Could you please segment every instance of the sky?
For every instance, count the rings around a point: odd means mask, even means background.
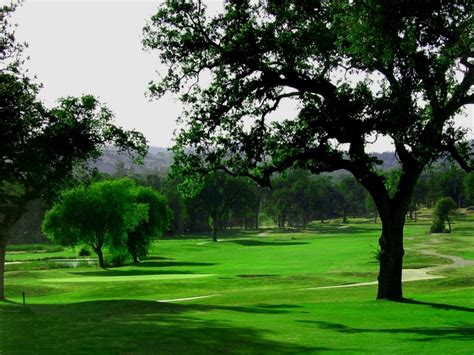
[[[181,111],[181,106],[176,97],[167,95],[159,100],[150,101],[145,95],[149,81],[158,79],[158,72],[165,72],[156,52],[144,52],[141,43],[142,30],[147,20],[155,13],[160,1],[142,0],[103,0],[99,1],[85,0],[25,0],[24,4],[18,8],[13,18],[18,25],[16,36],[18,40],[27,42],[29,46],[26,52],[31,58],[26,65],[31,75],[36,75],[43,86],[40,97],[51,108],[58,98],[70,95],[75,96],[90,94],[97,96],[115,113],[117,124],[125,128],[138,130],[144,134],[151,146],[170,147],[173,143],[173,133],[177,119]],[[374,151],[382,151],[393,150],[388,139],[380,139],[368,149]],[[474,130],[472,119],[474,110],[471,104],[467,117],[458,120],[459,124]],[[206,0],[209,11],[216,11],[222,2],[218,0]],[[280,114],[293,114],[294,106],[286,102]],[[1,4],[10,1],[0,0]]]

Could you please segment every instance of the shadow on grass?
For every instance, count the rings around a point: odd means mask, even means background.
[[[412,340],[417,341],[431,341],[435,340],[444,341],[448,339],[455,340],[471,341],[474,340],[474,324],[464,324],[462,323],[456,326],[448,327],[424,327],[402,328],[358,328],[347,326],[342,324],[322,321],[313,321],[301,320],[297,322],[313,324],[317,326],[318,328],[347,334],[370,333],[383,333],[392,334],[397,333],[419,335],[420,337]]]
[[[68,272],[71,274],[82,276],[114,277],[127,276],[155,275],[174,274],[191,274],[195,273],[191,271],[169,270],[122,270],[106,269],[104,270],[91,271],[83,272]]]
[[[431,307],[438,309],[447,310],[451,310],[474,313],[474,308],[445,304],[428,302],[427,302],[408,299],[405,299],[400,302],[402,303],[419,305],[423,305]]]
[[[224,240],[232,238],[264,238],[269,236],[291,234],[303,234],[316,235],[320,234],[329,235],[333,234],[337,235],[344,234],[366,234],[372,232],[377,232],[381,230],[381,224],[368,224],[360,222],[352,222],[348,224],[315,224],[304,227],[270,228],[262,228],[249,230],[231,229],[219,232],[218,239],[220,240]],[[193,240],[195,239],[212,240],[210,232],[202,232],[204,233],[190,234],[186,234],[162,237],[166,240]]]
[[[296,345],[288,342],[268,339],[269,332],[255,327],[236,325],[228,317],[224,320],[206,319],[206,314],[196,314],[196,312],[227,311],[249,312],[250,313],[282,311],[277,309],[266,309],[262,307],[223,307],[200,304],[184,305],[133,300],[121,300],[117,301],[98,301],[69,304],[33,305],[28,307],[14,306],[0,307],[0,334],[0,352],[27,352],[50,353],[76,352],[93,353],[186,353],[261,353],[265,352],[282,353],[332,350],[325,348],[313,348]],[[218,318],[224,314],[217,313]]]
[[[142,268],[152,268],[175,267],[180,267],[184,266],[188,267],[205,266],[211,266],[216,265],[215,263],[197,262],[188,262],[172,261],[168,260],[164,261],[150,261],[146,260],[144,261],[133,265],[137,269],[127,270],[114,268],[102,270],[79,272],[71,272],[69,273],[82,276],[130,276],[151,275],[174,274],[193,274],[193,271],[161,269],[147,270]]]
[[[213,266],[217,264],[215,263],[199,262],[192,262],[170,261],[150,261],[146,260],[136,264],[134,264],[134,266],[139,267],[174,267],[187,266],[191,267],[198,266]]]
[[[297,245],[301,245],[310,244],[307,242],[291,242],[269,241],[271,242],[256,240],[233,240],[232,243],[238,244],[244,246],[286,246]]]

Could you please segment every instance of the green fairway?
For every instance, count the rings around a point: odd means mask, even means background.
[[[6,292],[11,302],[0,304],[0,352],[11,353],[20,352],[51,353],[63,352],[108,353],[142,352],[147,353],[265,353],[330,351],[339,352],[474,353],[474,266],[449,267],[450,259],[422,254],[424,250],[433,250],[441,254],[459,256],[467,260],[474,260],[474,231],[471,214],[454,223],[452,235],[428,235],[429,223],[407,223],[405,269],[423,270],[428,267],[446,266],[434,272],[444,278],[404,283],[404,291],[407,301],[402,303],[375,300],[376,285],[339,288],[316,288],[375,281],[379,266],[374,257],[380,226],[359,221],[345,225],[331,224],[315,224],[304,230],[290,230],[228,231],[217,244],[199,236],[160,240],[154,243],[150,258],[140,264],[102,270],[93,265],[56,265],[46,258],[74,258],[76,252],[70,249],[58,250],[15,247],[7,256],[9,262],[31,260],[23,264],[9,264],[6,276]],[[26,292],[26,307],[22,307],[22,291]]]

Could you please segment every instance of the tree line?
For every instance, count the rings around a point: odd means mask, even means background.
[[[128,176],[133,178],[140,184],[154,188],[166,197],[173,216],[167,234],[172,235],[177,234],[210,232],[215,241],[220,232],[233,228],[254,229],[262,226],[293,227],[304,227],[315,220],[323,223],[330,219],[338,219],[343,223],[349,222],[351,218],[372,218],[374,222],[378,222],[378,213],[372,198],[353,176],[345,173],[315,175],[304,169],[293,169],[281,174],[276,174],[272,177],[270,188],[260,186],[250,179],[243,177],[233,177],[223,172],[208,173],[201,181],[197,192],[190,194],[183,190],[183,177],[150,173],[143,175],[127,173],[120,166],[112,176],[119,177]],[[474,173],[466,173],[454,163],[441,161],[422,173],[416,185],[413,197],[406,219],[416,220],[418,211],[422,207],[434,208],[438,200],[444,197],[449,197],[456,202],[456,207],[467,207],[474,204]],[[400,177],[400,171],[395,168],[379,173],[384,175],[387,188],[393,194]]]

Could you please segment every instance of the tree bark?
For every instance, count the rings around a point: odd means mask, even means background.
[[[213,242],[217,242],[218,241],[217,236],[217,227],[215,226],[213,226],[212,231],[212,240]]]
[[[99,267],[103,269],[107,268],[105,266],[105,264],[103,254],[101,246],[97,246],[99,247],[94,248],[94,250],[96,253],[98,257],[99,261]]]
[[[211,222],[212,236],[212,240],[213,242],[217,242],[218,241],[217,236],[218,225],[217,222],[217,218],[211,217],[212,221]]]
[[[361,174],[357,177],[362,184],[370,193],[377,208],[378,214],[382,223],[382,232],[379,241],[380,250],[379,263],[378,290],[377,299],[384,299],[398,301],[403,300],[402,285],[402,272],[404,251],[403,244],[403,231],[406,220],[406,216],[417,180],[422,171],[423,165],[413,158],[403,145],[397,144],[397,152],[402,160],[402,168],[396,192],[392,197],[390,195],[383,179],[375,173]]]
[[[6,251],[7,246],[8,242],[11,238],[11,233],[13,226],[25,212],[27,203],[26,200],[22,200],[15,205],[10,206],[10,211],[3,215],[3,218],[0,224],[0,301],[5,300],[4,281],[5,273]]]
[[[380,250],[378,285],[377,299],[385,299],[397,301],[402,300],[403,296],[402,289],[402,272],[404,251],[403,244],[403,230],[405,221],[404,214],[399,212],[394,213],[395,217],[392,215],[382,219],[382,233],[379,240]]]
[[[139,263],[139,259],[136,253],[134,253],[132,254],[133,262],[134,263],[136,264]]]
[[[7,238],[4,234],[3,236],[4,231],[2,229],[2,233],[0,235],[0,301],[1,301],[5,300],[4,283],[5,266],[6,252],[7,242]]]

